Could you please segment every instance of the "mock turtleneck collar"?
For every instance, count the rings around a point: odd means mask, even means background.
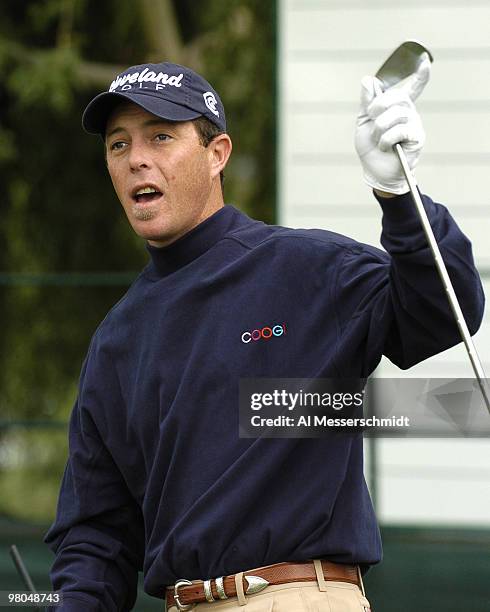
[[[159,277],[164,277],[178,270],[203,254],[219,241],[226,233],[234,229],[254,221],[229,204],[225,205],[190,231],[166,247],[155,247],[147,244],[146,247],[151,257],[151,271]]]

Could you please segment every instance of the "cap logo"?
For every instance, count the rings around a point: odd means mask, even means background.
[[[203,95],[204,101],[207,108],[215,115],[219,117],[219,113],[217,109],[216,110],[217,101],[215,95],[210,91],[203,93]]]
[[[117,89],[125,90],[132,89],[133,85],[139,88],[145,88],[144,83],[155,83],[155,89],[161,89],[168,85],[180,88],[182,84],[183,73],[176,75],[169,76],[168,74],[160,72],[158,74],[146,68],[140,72],[135,72],[119,75],[111,84],[109,90],[111,92]]]

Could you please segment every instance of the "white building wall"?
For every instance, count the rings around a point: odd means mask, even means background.
[[[295,227],[324,227],[379,247],[380,210],[364,181],[353,143],[361,76],[374,73],[390,52],[406,39],[419,39],[430,48],[435,58],[431,80],[417,104],[426,128],[427,142],[416,174],[422,190],[447,206],[471,240],[479,270],[490,273],[490,190],[488,184],[490,161],[490,5],[487,0],[413,0],[409,3],[398,0],[278,0],[279,14],[279,223]],[[380,481],[378,514],[383,522],[490,525],[490,440],[379,440]],[[377,370],[376,376],[472,377],[472,371],[462,344],[403,373],[386,359]],[[474,339],[485,367],[490,373],[490,316],[487,312],[483,326]],[[485,281],[486,293],[490,296],[490,276]]]

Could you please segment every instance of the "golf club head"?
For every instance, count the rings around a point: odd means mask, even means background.
[[[430,51],[420,42],[413,40],[408,40],[401,44],[388,58],[379,69],[375,75],[383,84],[384,90],[394,86],[417,71],[418,68],[424,59],[424,54],[427,53],[431,62],[433,62],[433,57]]]

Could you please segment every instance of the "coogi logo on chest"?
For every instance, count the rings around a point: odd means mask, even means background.
[[[272,327],[266,326],[261,329],[255,329],[251,331],[246,331],[242,333],[241,337],[242,343],[248,343],[252,341],[256,342],[260,340],[268,340],[274,337],[278,337],[284,335],[286,332],[286,326],[283,322],[283,324],[276,324]]]

